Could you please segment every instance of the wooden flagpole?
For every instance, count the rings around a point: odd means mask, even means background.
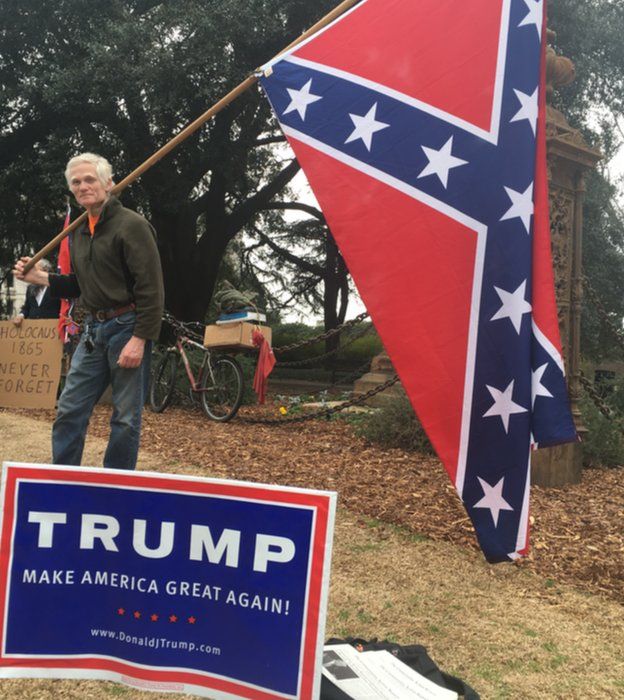
[[[196,131],[206,122],[227,106],[258,81],[259,76],[256,70],[237,86],[201,115],[187,126],[121,181],[112,188],[111,194],[115,195],[119,193]],[[300,43],[330,23],[361,0],[344,0],[342,2],[289,45],[276,54],[276,58]],[[83,213],[35,254],[24,267],[24,273],[28,272],[39,260],[47,255],[58,246],[67,235],[74,230],[86,219],[87,213]]]

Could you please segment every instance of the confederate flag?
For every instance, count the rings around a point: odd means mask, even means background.
[[[569,409],[554,298],[549,241],[541,60],[544,19],[542,0],[364,0],[326,28],[264,67],[263,87],[318,200],[365,303],[413,405],[473,521],[482,549],[490,562],[511,560],[528,552],[530,444],[549,445],[578,439]]]

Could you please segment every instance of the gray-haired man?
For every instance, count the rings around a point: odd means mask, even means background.
[[[89,152],[72,158],[68,163],[65,174],[68,185],[76,200],[88,213],[87,221],[74,232],[71,249],[72,275],[49,274],[36,265],[25,276],[22,269],[29,259],[24,257],[16,264],[14,272],[18,278],[34,284],[48,285],[54,296],[69,298],[81,296],[81,304],[87,311],[85,329],[74,355],[64,390],[60,397],[52,434],[53,460],[55,464],[80,465],[88,423],[94,406],[108,385],[112,385],[113,407],[110,438],[104,459],[104,467],[134,469],[138,452],[142,412],[149,370],[151,343],[159,334],[164,297],[161,267],[153,228],[142,216],[122,206],[110,193],[113,186],[111,165],[103,158]]]

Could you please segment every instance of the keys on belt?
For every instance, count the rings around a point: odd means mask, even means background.
[[[95,348],[95,343],[93,338],[92,327],[90,323],[87,323],[84,328],[83,339],[85,349],[87,353],[92,353]]]
[[[99,322],[103,322],[120,316],[127,312],[135,310],[136,306],[133,302],[124,306],[106,310],[92,311],[88,311],[93,319]],[[83,336],[85,349],[87,353],[92,353],[95,348],[95,342],[93,336],[92,322],[86,322],[84,328]]]

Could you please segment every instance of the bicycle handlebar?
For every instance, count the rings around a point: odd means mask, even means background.
[[[185,334],[194,335],[198,335],[196,331],[192,331],[191,326],[201,327],[203,332],[204,324],[197,322],[189,322],[185,323],[179,320],[169,312],[165,310],[162,317],[163,321],[171,326],[177,336]]]

